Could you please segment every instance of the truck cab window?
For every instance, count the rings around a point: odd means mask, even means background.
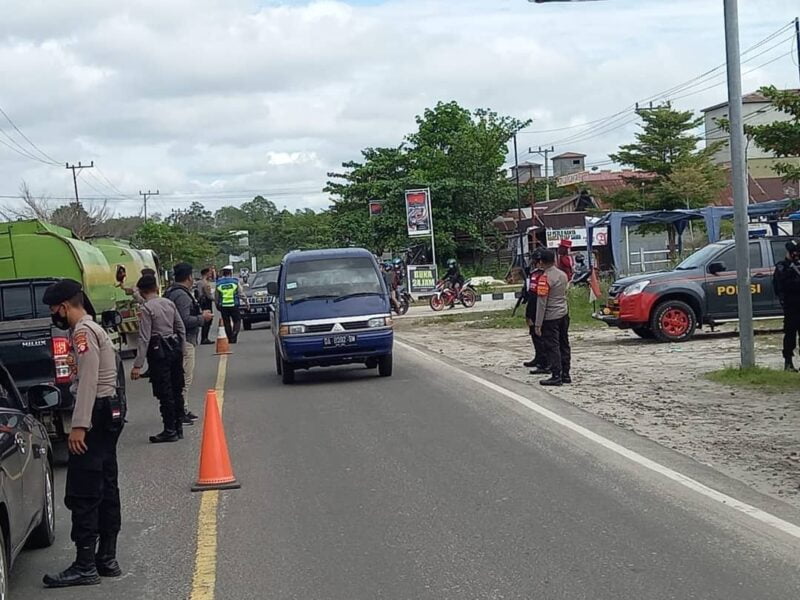
[[[22,286],[10,286],[2,288],[2,318],[4,321],[30,319],[34,318],[34,312],[32,302],[31,291],[28,285]]]
[[[725,266],[725,271],[735,271],[737,268],[736,251],[735,246],[732,245],[716,258],[712,262],[722,262]],[[760,242],[752,242],[749,244],[750,268],[761,268],[763,265],[761,247]]]

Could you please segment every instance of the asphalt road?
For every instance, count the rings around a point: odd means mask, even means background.
[[[468,377],[454,367],[401,346],[396,349],[394,376],[384,380],[362,366],[299,372],[295,386],[283,386],[275,374],[271,332],[260,327],[242,335],[227,366],[224,417],[234,468],[243,488],[220,493],[217,516],[216,597],[223,600],[526,599],[658,600],[663,599],[785,600],[800,597],[800,540],[645,468]],[[187,491],[196,473],[199,427],[180,444],[151,446],[146,436],[157,430],[157,409],[143,384],[135,387],[131,421],[120,448],[125,516],[121,561],[129,575],[90,589],[42,592],[39,581],[46,568],[63,566],[71,558],[67,512],[60,506],[57,544],[49,550],[24,552],[12,574],[12,598],[190,598],[200,497]],[[643,456],[795,523],[798,514],[674,453],[566,405],[536,389],[491,376],[491,381]],[[195,398],[216,379],[216,361],[204,347],[200,353]],[[63,493],[62,472],[56,488]]]

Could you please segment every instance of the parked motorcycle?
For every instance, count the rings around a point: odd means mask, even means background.
[[[477,300],[477,294],[468,280],[461,288],[460,293],[456,294],[455,290],[446,285],[444,281],[441,281],[437,284],[435,293],[431,296],[429,301],[431,309],[435,311],[440,311],[447,307],[453,307],[456,302],[460,302],[465,308],[470,308],[474,306]]]

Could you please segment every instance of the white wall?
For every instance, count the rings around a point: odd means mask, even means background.
[[[777,111],[767,102],[759,102],[757,103],[744,103],[743,108],[743,120],[746,125],[755,125],[766,124],[778,121],[787,121],[792,118],[785,113]],[[728,105],[705,113],[705,136],[707,145],[721,140],[728,142],[729,138],[728,132],[720,130],[716,120],[722,118],[728,118]],[[773,154],[760,148],[751,141],[747,150],[747,156],[748,160],[768,159],[773,158]],[[714,160],[717,164],[727,163],[731,161],[729,143],[726,143],[714,156]],[[748,143],[745,137],[744,144]]]

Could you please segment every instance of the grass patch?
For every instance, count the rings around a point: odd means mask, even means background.
[[[743,388],[758,388],[773,391],[793,391],[800,390],[800,374],[758,366],[751,368],[743,369],[736,367],[729,367],[707,373],[705,377],[711,381],[732,387]]]

